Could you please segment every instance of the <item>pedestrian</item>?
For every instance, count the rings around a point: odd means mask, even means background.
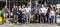
[[[26,17],[26,22],[27,24],[30,23],[30,20],[31,8],[29,3],[25,9]]]
[[[35,5],[34,8],[34,22],[38,22],[38,5]]]
[[[5,6],[2,10],[2,14],[4,18],[4,22],[7,23],[9,23],[8,16],[10,10],[6,7],[8,6]]]
[[[54,22],[55,20],[55,12],[53,8],[51,11],[50,9],[50,18],[51,16],[50,20],[51,18],[51,23],[56,23]]]
[[[49,12],[50,23],[55,23],[55,13],[56,15],[55,7],[54,9],[52,4],[51,6],[50,13]]]
[[[46,23],[50,22],[49,21],[49,16],[50,10],[49,6],[46,6],[47,11],[46,16],[47,19],[45,20],[47,20]]]
[[[22,23],[25,22],[25,4],[23,4],[20,10],[21,11],[21,15],[20,13],[21,17]]]
[[[4,14],[5,12],[4,17],[6,17],[8,16],[8,9],[6,5],[4,8]]]
[[[47,12],[47,10],[42,3],[41,12],[41,21],[42,23],[46,23],[46,19],[45,16]]]
[[[18,10],[17,6],[14,5],[12,9],[13,14],[14,18],[13,23],[18,23]]]

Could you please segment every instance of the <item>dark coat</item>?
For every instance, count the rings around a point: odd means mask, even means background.
[[[17,15],[18,13],[17,14],[18,10],[17,8],[12,8],[12,11],[14,15]]]

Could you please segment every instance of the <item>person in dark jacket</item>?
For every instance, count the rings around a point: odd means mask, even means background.
[[[32,8],[34,8],[34,5],[37,4],[38,6],[39,2],[38,4],[39,0],[36,0],[32,2]]]
[[[35,5],[34,8],[34,14],[35,20],[34,18],[35,21],[33,22],[38,22],[38,5]]]
[[[47,24],[49,20],[49,15],[50,9],[47,5],[46,10],[47,8],[46,18],[47,16],[47,22],[46,20]]]
[[[18,10],[17,6],[13,5],[15,6],[12,8],[13,15],[14,17],[14,21],[12,21],[18,23]]]
[[[34,10],[34,5],[38,5],[39,4],[39,0],[36,0],[32,2],[31,9],[32,13]]]

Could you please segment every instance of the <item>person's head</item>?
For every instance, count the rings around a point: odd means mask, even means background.
[[[53,8],[53,4],[51,4],[50,7]]]
[[[25,4],[24,5],[23,3],[22,8],[25,8]]]
[[[21,8],[21,6],[18,7]]]
[[[34,8],[37,8],[38,6],[39,5],[34,5]]]
[[[4,7],[7,8],[7,6]]]
[[[43,3],[41,6],[42,7],[44,7]]]
[[[16,7],[17,9],[17,4]]]
[[[25,7],[25,4],[21,5],[24,7]]]
[[[54,9],[56,6],[54,3],[53,5]]]
[[[16,8],[14,4],[13,8]]]
[[[46,5],[46,8],[48,8],[50,7]]]

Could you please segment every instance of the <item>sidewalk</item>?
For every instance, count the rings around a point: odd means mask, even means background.
[[[59,26],[56,24],[42,24],[36,23],[38,24],[25,24],[15,25],[11,25],[3,24],[5,25],[0,25],[0,27],[60,27],[60,26]]]
[[[29,24],[18,24],[20,25],[16,24],[6,24],[0,25],[0,27],[60,27],[60,25],[56,24],[46,24],[34,23],[35,24],[31,23]],[[60,23],[60,18],[57,17],[57,23]]]

